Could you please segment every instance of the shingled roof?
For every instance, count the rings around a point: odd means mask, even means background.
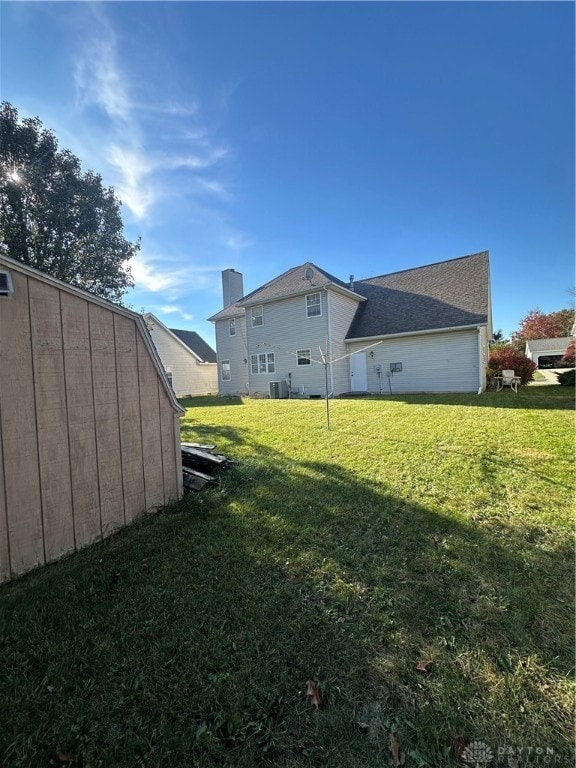
[[[359,300],[359,306],[346,338],[353,339],[447,328],[487,324],[490,316],[490,284],[488,251],[367,279],[355,281],[354,288],[310,262],[292,268],[209,318],[213,322],[243,315],[246,307],[330,287],[345,291]]]
[[[481,324],[488,323],[490,310],[489,269],[488,251],[356,282],[354,291],[368,300],[359,306],[346,338],[351,339]]]
[[[216,363],[217,361],[216,352],[194,331],[174,329],[169,330],[175,335],[198,357],[205,363]]]
[[[349,285],[310,262],[306,262],[305,264],[292,268],[259,288],[243,297],[238,303],[239,306],[249,306],[303,293],[308,293],[330,285],[350,291]]]

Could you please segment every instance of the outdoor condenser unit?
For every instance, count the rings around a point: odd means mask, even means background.
[[[269,382],[269,395],[271,399],[283,399],[288,398],[288,385],[286,380],[282,380],[280,381],[275,381]]]

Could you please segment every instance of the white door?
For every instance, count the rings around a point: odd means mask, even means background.
[[[367,367],[366,352],[359,352],[351,355],[350,360],[351,392],[367,392]]]

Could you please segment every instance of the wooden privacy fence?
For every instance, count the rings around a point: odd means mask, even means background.
[[[104,537],[143,513],[179,497],[183,493],[178,419],[183,412],[170,387],[141,316],[73,288],[0,255],[0,273],[9,273],[11,290],[0,297],[0,582],[49,562]]]

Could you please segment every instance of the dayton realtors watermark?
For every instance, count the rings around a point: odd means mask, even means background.
[[[474,741],[462,750],[461,757],[464,762],[476,768],[487,768],[499,766],[509,766],[509,768],[522,768],[532,766],[568,766],[567,760],[555,752],[554,747],[542,746],[528,746],[524,747],[514,746],[503,746],[493,747],[481,741]]]

